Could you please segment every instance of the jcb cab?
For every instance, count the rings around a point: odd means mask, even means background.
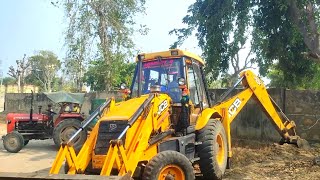
[[[99,120],[77,156],[72,146],[72,142],[77,133],[66,143],[62,145],[50,171],[51,174],[57,174],[66,159],[65,168],[67,174],[98,174],[106,176],[129,176],[139,179],[194,179],[196,175],[207,179],[221,179],[226,169],[230,164],[230,159],[232,155],[231,148],[230,125],[232,121],[251,97],[253,96],[262,107],[282,137],[282,142],[297,144],[300,140],[294,130],[295,124],[287,118],[269,96],[261,80],[250,71],[245,71],[240,74],[240,78],[233,88],[226,92],[219,103],[213,105],[210,101],[203,73],[204,62],[198,55],[177,49],[162,52],[139,54],[137,58],[137,65],[134,76],[132,86],[129,90],[122,86],[123,92],[127,94],[127,100],[116,104],[113,99],[109,99],[90,116],[84,124],[82,129],[99,115]],[[228,99],[228,95],[240,82],[244,86],[244,90],[238,94]],[[195,165],[201,168],[195,173],[194,169]]]

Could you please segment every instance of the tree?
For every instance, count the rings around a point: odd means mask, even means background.
[[[67,18],[69,24],[65,40],[68,48],[67,59],[73,61],[75,60],[82,63],[79,67],[82,71],[90,58],[95,59],[103,59],[104,62],[94,63],[96,62],[91,63],[91,72],[94,64],[97,65],[103,65],[104,68],[101,67],[95,68],[103,71],[104,75],[103,79],[104,83],[103,83],[105,87],[101,89],[110,90],[114,73],[115,74],[117,69],[112,69],[113,65],[113,61],[112,57],[118,54],[124,54],[128,57],[131,56],[134,45],[131,36],[134,31],[133,25],[135,24],[133,17],[137,12],[143,12],[145,0],[119,0],[115,1],[97,0],[85,0],[81,1],[73,0],[63,0],[65,1],[60,1],[65,10]],[[93,55],[92,51],[97,51],[97,53]],[[71,68],[74,66],[68,66],[65,68]],[[81,79],[83,77],[77,76]],[[73,72],[71,69],[69,72]]]
[[[7,86],[8,85],[12,85],[16,84],[16,79],[11,77],[4,77],[3,80],[3,85]]]
[[[30,57],[29,60],[31,64],[32,68],[32,76],[34,76],[39,82],[44,91],[48,92],[52,92],[52,88],[54,84],[54,79],[56,78],[58,70],[60,69],[61,65],[61,63],[57,56],[52,52],[50,51],[39,51],[39,53],[35,55]]]
[[[83,87],[83,81],[85,70],[85,65],[83,64],[84,62],[83,60],[75,59],[66,59],[64,62],[65,67],[63,70],[64,77],[67,77],[62,80],[67,81],[69,80],[68,84],[69,83],[71,87],[71,89],[73,89],[77,92],[81,92]]]
[[[252,13],[250,10],[250,1],[235,1],[227,0],[223,1],[219,0],[215,1],[197,1],[189,7],[188,14],[183,18],[183,22],[187,24],[188,28],[176,29],[172,30],[170,34],[174,33],[178,35],[178,41],[173,44],[171,48],[175,48],[181,44],[187,36],[191,35],[193,30],[197,29],[197,33],[196,35],[199,41],[199,45],[202,49],[204,53],[203,55],[207,63],[206,72],[210,80],[216,79],[220,73],[227,73],[230,66],[233,70],[233,72],[227,76],[233,79],[244,69],[250,67],[255,63],[255,59],[251,58],[252,50],[250,50],[245,59],[241,58],[239,55],[240,50],[244,49],[245,45],[249,43],[249,30],[252,23]],[[245,61],[244,63],[240,63],[241,59]]]
[[[284,74],[286,73],[278,69],[276,64],[275,64],[271,66],[270,70],[267,75],[267,77],[271,80],[268,86],[271,87],[283,87],[291,89],[311,89],[318,90],[320,87],[320,80],[319,82],[320,76],[320,65],[318,65],[318,64],[313,67],[316,73],[312,74],[307,74],[306,76],[297,78],[297,74],[292,74],[289,76]],[[289,78],[291,79],[286,79]]]
[[[297,27],[299,31],[303,38],[303,41],[310,51],[308,52],[304,52],[308,57],[314,60],[319,63],[320,63],[320,59],[319,32],[318,32],[320,27],[319,16],[319,9],[320,1],[310,0],[299,1],[295,0],[292,0],[288,1],[284,1],[288,7],[287,8],[287,12],[289,12],[291,18]]]
[[[107,66],[107,65],[104,60],[98,59],[100,60],[92,61],[90,64],[88,70],[85,74],[85,80],[88,86],[90,86],[90,89],[94,91],[100,91],[105,90],[104,79],[106,71],[105,70]],[[112,65],[112,68],[117,70],[117,73],[113,74],[113,77],[110,86],[112,87],[116,87],[117,90],[119,88],[120,83],[126,83],[130,88],[130,86],[134,72],[135,67],[136,63],[124,63],[122,62],[122,58],[120,54],[117,55],[119,56],[114,56],[113,59],[114,61]]]
[[[303,81],[312,79],[312,76],[316,73],[315,62],[310,60],[310,56],[305,55],[308,51],[308,47],[305,43],[304,38],[299,29],[292,15],[292,10],[290,7],[292,1],[286,1],[283,0],[279,1],[259,1],[255,4],[257,8],[254,18],[255,19],[254,26],[253,37],[255,45],[255,50],[260,67],[260,72],[265,76],[268,72],[270,66],[281,73],[283,78],[283,83],[278,85],[282,87],[292,88],[302,86]],[[306,18],[306,15],[300,14],[300,19]],[[302,5],[308,1],[304,1],[301,5],[301,10],[306,6]],[[269,77],[275,77],[274,75]]]
[[[12,66],[9,67],[8,75],[16,79],[17,81],[18,89],[18,93],[24,92],[25,77],[28,75],[28,68],[30,67],[30,63],[26,57],[26,54],[24,54],[24,57],[20,60],[16,60],[17,67],[15,68]]]
[[[183,22],[187,24],[188,28],[178,29],[172,31],[178,34],[178,41],[173,45],[179,45],[187,36],[191,35],[193,30],[197,31],[197,37],[204,56],[207,61],[207,72],[213,73],[213,77],[217,77],[219,73],[225,73],[231,63],[232,55],[242,46],[233,46],[246,40],[242,33],[247,29],[253,29],[250,33],[252,37],[252,50],[256,55],[261,75],[266,75],[271,65],[276,64],[275,68],[283,73],[286,80],[292,80],[292,74],[295,74],[295,81],[299,82],[306,77],[315,73],[315,62],[320,62],[319,53],[319,38],[318,31],[320,23],[318,20],[320,3],[319,1],[305,0],[301,1],[291,0],[267,1],[249,0],[241,0],[237,1],[231,0],[198,0],[189,7],[188,14],[183,18]],[[230,33],[234,37],[231,38]],[[312,58],[314,62],[310,61]]]

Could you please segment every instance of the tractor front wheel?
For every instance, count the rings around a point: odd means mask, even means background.
[[[197,136],[197,141],[203,143],[197,146],[197,151],[200,158],[199,165],[200,165],[200,169],[204,179],[221,179],[226,169],[227,163],[227,140],[225,131],[223,126],[220,120],[210,119],[207,124],[204,128],[198,131]]]
[[[175,151],[164,151],[159,153],[150,160],[146,166],[143,173],[142,179],[145,180],[164,180],[168,179],[185,180],[194,180],[195,176],[191,162],[189,161],[187,157],[180,153]]]
[[[24,139],[22,135],[18,132],[16,131],[14,131],[9,133],[4,137],[3,142],[4,147],[8,152],[15,153],[19,152],[24,146]]]
[[[53,138],[54,142],[57,147],[60,147],[61,143],[66,142],[75,134],[77,130],[81,128],[81,123],[79,120],[69,118],[71,119],[65,119],[62,121],[54,128],[53,133]],[[79,135],[75,138],[73,142],[73,146],[76,151],[80,150],[80,149],[86,140],[87,138],[87,134],[86,130],[82,130]]]

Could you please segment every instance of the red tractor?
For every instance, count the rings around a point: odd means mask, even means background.
[[[49,104],[45,114],[41,112],[42,107],[39,106],[39,113],[33,113],[33,92],[31,98],[31,106],[30,113],[11,113],[7,114],[6,120],[7,126],[7,134],[2,137],[3,141],[4,148],[9,152],[16,153],[20,151],[24,146],[28,144],[29,140],[36,139],[41,140],[53,138],[53,140],[56,146],[59,147],[61,143],[66,141],[81,127],[81,123],[84,119],[84,115],[80,113],[80,109],[82,104],[84,100],[84,93],[75,93],[58,92],[54,93],[45,93],[46,96],[52,101],[60,105],[60,111],[57,113],[52,110],[52,106],[53,105]],[[82,132],[80,136],[77,136],[77,139],[74,144],[79,150],[85,141],[87,137],[87,131],[80,131]]]

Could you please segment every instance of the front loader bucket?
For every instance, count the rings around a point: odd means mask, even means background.
[[[38,171],[40,172],[26,173],[0,173],[0,180],[2,179],[7,180],[17,180],[21,179],[26,180],[45,179],[54,179],[73,180],[119,180],[133,180],[131,177],[126,175],[121,177],[119,176],[105,176],[89,175],[85,175],[77,174],[73,175],[63,174],[48,174],[48,172],[42,172]]]

